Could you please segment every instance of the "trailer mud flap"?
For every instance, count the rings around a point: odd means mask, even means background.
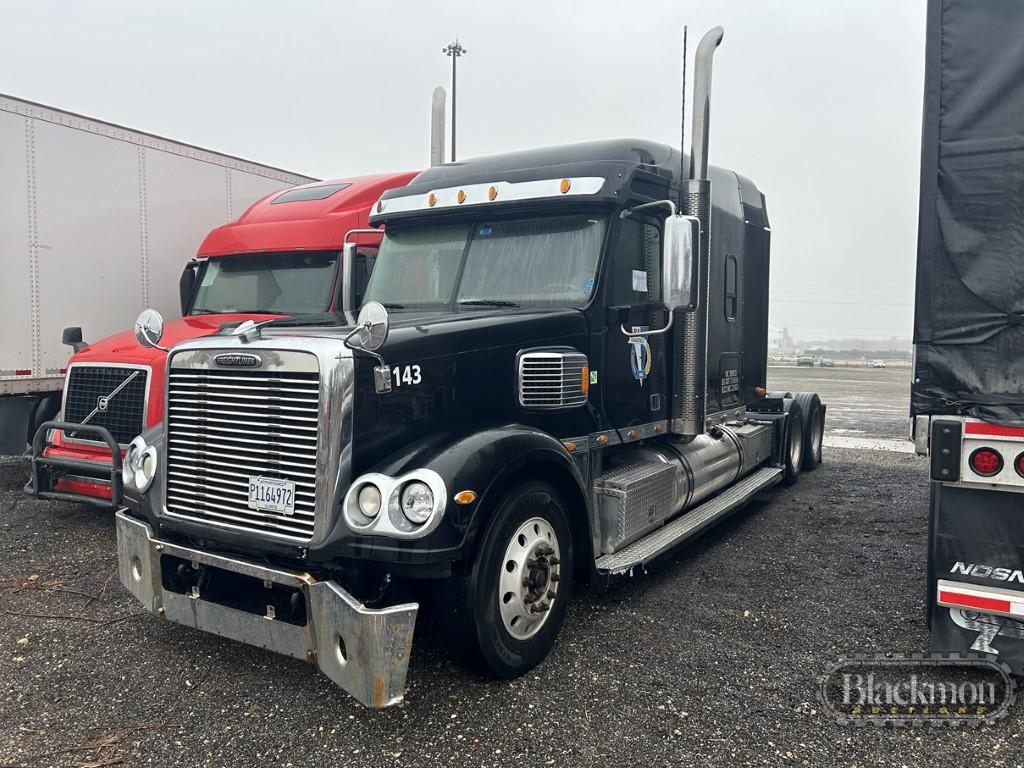
[[[1022,533],[1024,494],[1006,491],[976,489],[933,483],[931,498],[931,534],[929,560],[928,600],[931,627],[930,650],[939,653],[983,653],[1009,665],[1015,674],[1024,674],[1024,537]]]

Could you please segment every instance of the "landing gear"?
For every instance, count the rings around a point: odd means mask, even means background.
[[[546,656],[558,636],[572,591],[573,551],[567,516],[562,501],[553,487],[544,482],[528,482],[508,492],[498,505],[480,544],[475,560],[467,570],[439,592],[440,622],[449,642],[460,651],[459,657],[498,677],[514,678],[530,670]]]

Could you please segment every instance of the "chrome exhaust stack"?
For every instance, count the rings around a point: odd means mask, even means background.
[[[699,305],[697,311],[684,314],[676,337],[677,345],[675,360],[679,362],[673,396],[671,430],[676,434],[690,437],[702,434],[705,429],[707,373],[707,302],[709,287],[711,183],[708,177],[708,161],[711,83],[713,56],[724,35],[724,29],[720,25],[708,31],[699,42],[695,57],[693,112],[689,178],[684,185],[681,178],[681,213],[699,218],[701,231],[699,246]]]
[[[430,167],[442,165],[444,161],[445,119],[445,111],[446,93],[444,87],[436,87],[432,95],[430,133]]]

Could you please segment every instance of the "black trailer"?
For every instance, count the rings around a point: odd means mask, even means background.
[[[928,18],[915,325],[915,361],[912,397],[914,436],[919,454],[930,454],[931,493],[927,601],[933,651],[988,653],[1024,673],[1024,484],[1024,44],[1024,5],[1016,0],[930,0]]]
[[[431,602],[456,655],[504,678],[524,673],[542,660],[557,638],[575,582],[605,583],[640,570],[779,482],[790,482],[820,462],[824,408],[815,394],[766,396],[769,229],[764,197],[751,181],[732,171],[708,167],[706,133],[711,54],[722,35],[719,28],[698,48],[697,115],[693,159],[668,146],[630,138],[496,155],[432,168],[377,203],[370,224],[387,226],[358,320],[323,328],[244,327],[178,345],[168,355],[167,423],[139,437],[124,459],[128,511],[116,518],[122,583],[151,610],[173,621],[307,659],[365,704],[381,707],[401,700],[418,604],[409,595]]]

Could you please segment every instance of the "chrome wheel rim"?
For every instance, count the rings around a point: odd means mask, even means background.
[[[813,458],[817,461],[821,450],[823,435],[821,409],[816,409],[812,415],[810,436],[811,442],[811,447]]]
[[[791,423],[790,430],[790,458],[791,466],[796,469],[800,468],[802,460],[802,424],[800,429],[794,429]]]
[[[557,599],[560,579],[560,550],[558,538],[552,525],[542,517],[533,517],[522,524],[511,537],[500,565],[497,600],[500,614],[506,631],[516,639],[525,640],[535,635],[544,625]]]

